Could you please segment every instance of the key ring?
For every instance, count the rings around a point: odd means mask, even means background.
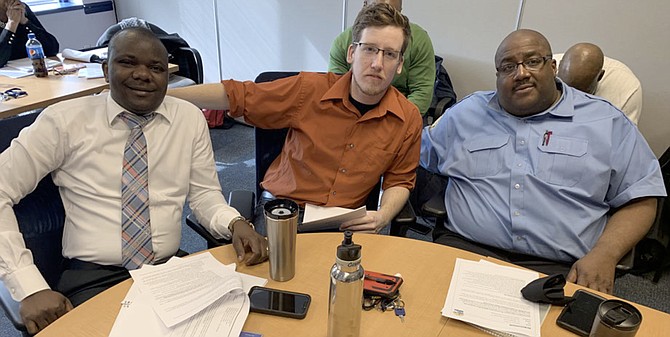
[[[5,92],[0,92],[0,98],[2,101],[6,101],[13,98],[16,99],[27,96],[28,94],[27,92],[22,90],[21,88],[15,87],[10,89],[3,91]]]

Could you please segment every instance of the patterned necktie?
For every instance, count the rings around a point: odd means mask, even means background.
[[[141,128],[154,118],[154,113],[145,116],[141,116],[123,111],[119,116],[128,126],[131,130],[124,152],[121,195],[122,193],[122,246],[123,266],[129,270],[138,268],[145,264],[153,263],[154,255],[151,239],[151,232],[149,210],[148,168],[146,139]]]

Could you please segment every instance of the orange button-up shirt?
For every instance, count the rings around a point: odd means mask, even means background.
[[[235,117],[244,116],[246,121],[255,126],[268,129],[290,128],[280,156],[270,166],[261,185],[275,196],[294,200],[301,205],[305,203],[352,208],[363,206],[368,195],[383,175],[383,189],[397,186],[412,189],[415,182],[415,173],[420,154],[421,116],[416,106],[410,102],[395,88],[390,87],[378,105],[362,116],[349,100],[351,77],[350,72],[341,76],[333,74],[306,73],[265,83],[241,82],[230,80],[223,81],[230,103],[230,114]]]

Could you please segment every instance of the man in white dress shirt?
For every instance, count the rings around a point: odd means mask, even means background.
[[[110,84],[110,92],[58,103],[46,108],[34,123],[22,131],[7,150],[0,154],[0,278],[21,305],[20,314],[30,334],[36,333],[81,302],[129,276],[122,255],[122,216],[122,179],[124,152],[131,130],[124,120],[125,116],[153,116],[141,129],[146,140],[148,196],[150,218],[149,239],[153,252],[147,263],[160,263],[175,255],[180,245],[182,211],[186,199],[198,219],[216,238],[231,238],[239,260],[248,264],[259,263],[267,259],[267,243],[238,212],[226,203],[219,186],[207,125],[199,109],[187,102],[166,95],[168,79],[168,55],[165,48],[152,32],[143,28],[129,28],[118,33],[109,44],[109,59],[103,66],[106,79]],[[51,290],[34,264],[31,253],[25,246],[12,207],[33,189],[49,173],[59,188],[66,214],[63,241],[63,256],[68,260],[56,290]]]

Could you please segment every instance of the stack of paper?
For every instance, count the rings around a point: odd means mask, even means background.
[[[525,300],[521,294],[521,289],[530,282],[538,278],[538,273],[513,267],[502,266],[485,261],[473,261],[461,259],[457,259],[451,282],[442,312],[444,316],[469,323],[484,331],[495,336],[523,336],[540,337],[541,314],[539,304]],[[545,314],[549,306],[544,306]]]
[[[329,207],[306,204],[303,221],[298,227],[299,231],[303,232],[312,231],[337,229],[344,222],[365,216],[366,212],[365,206],[362,206],[356,209],[352,209],[337,207]]]
[[[246,294],[253,285],[264,286],[268,280],[235,272],[235,265],[222,265],[209,252],[185,259],[174,258],[160,266],[147,266],[130,272],[134,282],[121,305],[121,309],[110,333],[109,337],[142,336],[146,337],[179,336],[204,337],[239,336],[249,311],[249,300]]]

